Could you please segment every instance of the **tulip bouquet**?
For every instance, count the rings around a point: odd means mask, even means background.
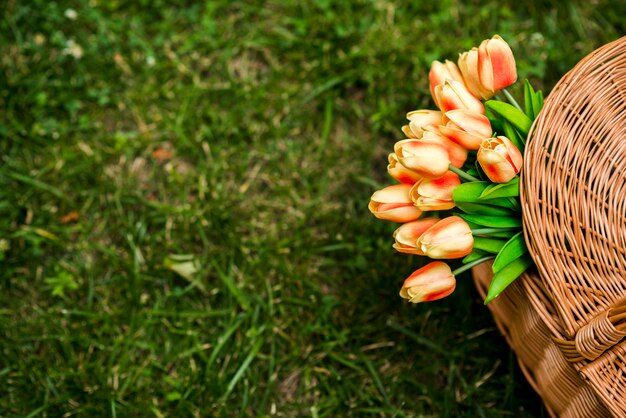
[[[401,287],[400,296],[414,303],[439,299],[452,294],[456,285],[455,276],[481,263],[492,260],[494,277],[484,303],[490,302],[532,264],[523,236],[518,175],[522,167],[522,157],[529,130],[543,104],[543,93],[534,90],[527,79],[524,84],[524,109],[505,88],[516,82],[517,74],[514,56],[508,44],[497,35],[459,56],[458,65],[451,61],[433,61],[429,74],[430,91],[438,110],[418,110],[407,113],[408,124],[401,128],[407,138],[397,142],[388,158],[388,174],[400,183],[374,192],[368,208],[377,218],[402,223],[393,235],[395,242],[392,246],[399,252],[423,256],[438,260],[462,259],[459,267],[454,270],[443,261],[433,261],[411,274]]]

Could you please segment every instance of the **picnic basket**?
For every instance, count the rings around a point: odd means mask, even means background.
[[[553,417],[626,417],[626,270],[626,36],[593,51],[563,77],[549,95],[531,130],[525,153],[520,186],[525,240],[537,268],[528,271],[488,305],[499,328],[516,354],[523,372],[544,401],[547,410]],[[478,290],[484,296],[491,280],[491,267],[484,264],[473,269],[474,280]]]

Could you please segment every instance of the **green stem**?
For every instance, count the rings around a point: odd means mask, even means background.
[[[452,272],[452,274],[456,276],[476,266],[497,257],[494,255],[489,255],[472,262],[471,263],[462,265],[462,266]]]
[[[516,228],[480,228],[476,229],[472,229],[471,231],[473,235],[485,235],[496,232],[505,232],[514,231],[518,229]]]
[[[453,172],[463,179],[469,182],[480,181],[480,179],[476,178],[457,168],[452,165],[449,165],[449,170]]]
[[[490,255],[479,259],[475,261],[464,265],[458,268],[451,273],[455,276],[456,276],[472,268],[477,265],[495,258],[497,256],[495,255]]]
[[[524,112],[520,106],[514,98],[508,91],[507,89],[503,89],[501,90],[509,102],[511,104],[519,110],[519,111]]]

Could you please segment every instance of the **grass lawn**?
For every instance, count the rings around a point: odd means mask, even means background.
[[[518,59],[518,72],[546,91],[585,54],[625,33],[626,6],[612,1],[411,1],[234,1],[4,0],[0,23],[0,369],[0,417],[146,417],[539,416],[546,415],[466,275],[451,298],[429,304],[409,305],[397,296],[402,281],[419,265],[419,259],[393,252],[391,234],[396,225],[377,220],[366,210],[370,194],[387,183],[386,156],[400,133],[406,111],[433,106],[428,93],[427,73],[431,60],[451,58],[497,32],[510,43]]]

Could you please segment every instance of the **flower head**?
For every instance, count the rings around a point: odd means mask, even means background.
[[[499,136],[495,138],[487,138],[482,141],[477,155],[477,159],[481,167],[489,179],[495,183],[506,183],[515,177],[522,168],[523,158],[520,152],[506,136]]]
[[[400,296],[412,303],[416,303],[440,299],[449,295],[454,291],[456,285],[456,281],[449,266],[441,261],[434,261],[417,270],[406,279],[400,291]]]
[[[422,211],[415,207],[409,193],[412,186],[407,184],[397,184],[385,188],[374,193],[371,198],[368,208],[377,218],[397,222],[407,222],[415,220],[421,215]]]

